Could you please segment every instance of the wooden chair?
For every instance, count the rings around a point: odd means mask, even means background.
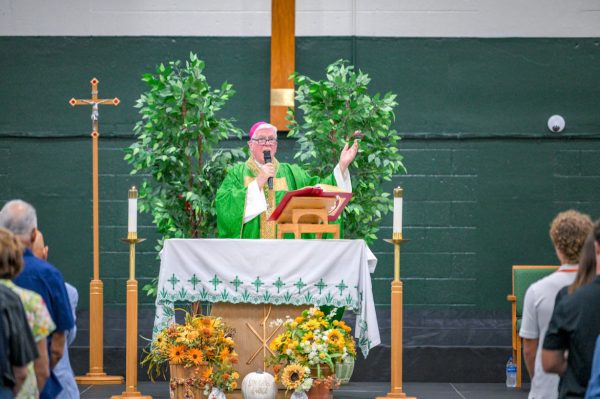
[[[512,294],[507,295],[507,300],[511,302],[512,314],[512,344],[513,358],[517,368],[517,388],[521,388],[522,382],[522,338],[518,336],[521,325],[523,311],[524,297],[527,290],[530,285],[535,282],[557,270],[559,266],[539,265],[514,265],[512,268]]]

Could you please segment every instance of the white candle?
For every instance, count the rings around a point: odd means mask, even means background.
[[[134,185],[129,191],[128,210],[128,233],[137,233],[137,200],[138,194],[137,190]]]
[[[403,192],[402,188],[398,187],[394,190],[394,200],[393,223],[393,234],[397,233],[402,234],[402,218],[403,196]]]

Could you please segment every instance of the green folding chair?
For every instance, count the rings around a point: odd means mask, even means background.
[[[537,265],[514,265],[512,268],[512,294],[507,295],[507,300],[511,302],[512,314],[512,344],[513,358],[517,366],[517,388],[521,388],[522,382],[522,340],[519,336],[519,330],[521,326],[523,309],[524,297],[529,286],[535,282],[557,270],[559,266]]]

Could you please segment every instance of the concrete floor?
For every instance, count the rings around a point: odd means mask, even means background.
[[[528,387],[521,390],[509,390],[502,384],[472,383],[405,383],[404,390],[408,397],[413,397],[421,399],[527,399]],[[373,398],[386,395],[390,385],[386,383],[352,382],[333,392],[333,399],[362,399]],[[124,389],[123,385],[96,385],[92,386],[80,386],[81,399],[92,399],[109,398],[114,395],[120,395]],[[142,395],[148,395],[155,399],[169,399],[168,383],[161,381],[156,383],[148,382],[139,383],[138,389]],[[228,399],[241,398],[240,393],[227,395]]]

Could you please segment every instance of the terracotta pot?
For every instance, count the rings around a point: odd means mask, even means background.
[[[327,383],[319,383],[317,384],[313,384],[313,385],[310,390],[307,391],[307,395],[309,399],[330,399],[332,390],[330,388]]]
[[[169,364],[170,372],[170,381],[169,385],[172,399],[185,399],[187,391],[189,398],[199,399],[203,399],[203,388],[196,385],[205,369],[207,368],[207,364],[202,364],[195,368],[189,367],[185,367],[181,364]]]

